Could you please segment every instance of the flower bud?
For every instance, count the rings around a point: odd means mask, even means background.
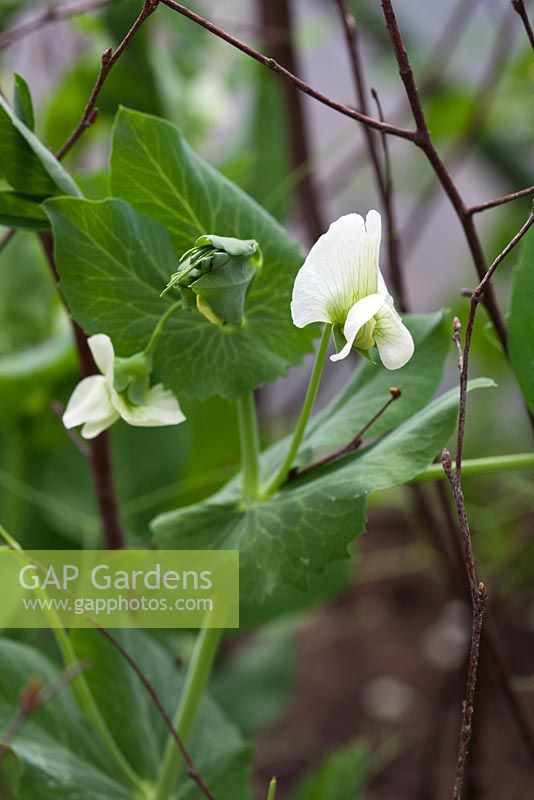
[[[247,292],[262,263],[262,256],[258,243],[254,240],[242,240],[214,235],[204,235],[195,240],[195,246],[181,256],[178,270],[172,275],[164,293],[175,286],[181,290],[184,309],[193,307],[193,296],[196,295],[196,307],[201,314],[214,324],[242,325]]]

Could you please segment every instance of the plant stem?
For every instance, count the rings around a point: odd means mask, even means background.
[[[144,355],[150,355],[156,346],[160,336],[167,322],[177,309],[182,307],[182,301],[179,300],[167,308],[158,321],[152,333],[149,341],[144,351]]]
[[[242,471],[243,475],[243,500],[252,501],[258,498],[259,478],[259,437],[255,401],[253,391],[241,396],[237,402]]]
[[[296,428],[286,456],[277,473],[263,493],[263,498],[267,499],[284,483],[288,476],[295,457],[302,441],[309,418],[313,409],[318,390],[326,356],[332,328],[331,324],[325,324],[317,353],[304,402]]]
[[[199,633],[188,669],[179,704],[175,715],[173,724],[182,742],[186,743],[196,718],[198,710],[210,676],[212,667],[222,633],[221,629],[211,628],[203,628]],[[152,800],[169,800],[176,786],[180,771],[182,759],[180,754],[176,749],[174,741],[169,740],[167,744],[162,765]]]
[[[462,463],[462,475],[479,475],[488,474],[500,471],[534,468],[534,453],[519,453],[515,454],[464,460]],[[432,464],[423,472],[418,475],[413,479],[412,483],[420,483],[439,480],[444,480],[446,477],[441,464]]]

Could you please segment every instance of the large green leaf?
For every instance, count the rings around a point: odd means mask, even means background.
[[[161,224],[139,214],[124,200],[112,199],[99,202],[68,198],[58,198],[46,202],[45,206],[53,228],[61,286],[75,317],[88,333],[105,332],[111,336],[120,355],[130,354],[145,346],[159,318],[177,298],[159,296],[176,266],[170,235]],[[247,200],[265,222],[264,227],[252,231],[263,248],[266,241],[268,255],[249,292],[243,327],[213,325],[195,310],[178,310],[165,327],[155,357],[156,367],[166,385],[177,393],[189,393],[204,398],[216,393],[231,398],[276,377],[301,358],[309,343],[309,334],[303,335],[289,321],[289,294],[293,268],[298,264],[298,256],[275,223]],[[236,217],[242,216],[237,206]]]
[[[269,499],[244,505],[239,501],[239,479],[232,482],[220,492],[203,503],[171,511],[156,518],[152,524],[158,547],[240,549],[240,585],[243,596],[263,600],[279,582],[305,587],[309,572],[320,571],[331,562],[347,557],[347,546],[364,527],[366,496],[372,492],[410,481],[430,464],[453,432],[457,416],[458,390],[448,392],[405,421],[382,439],[359,452],[293,481]],[[273,470],[272,450],[263,459],[263,477]],[[480,379],[471,382],[470,389],[492,385],[491,381]]]
[[[522,251],[522,255],[515,273],[511,301],[508,327],[509,335],[509,346],[511,362],[526,401],[530,409],[534,414],[534,316],[533,312],[534,302],[534,231],[532,228],[525,238]]]
[[[242,191],[190,150],[175,126],[163,120],[122,109],[117,118],[114,131],[112,158],[112,187],[114,194],[129,200],[138,211],[162,222],[172,234],[176,255],[190,248],[199,235],[207,233],[259,241],[264,257],[264,265],[250,292],[247,304],[245,325],[241,328],[214,326],[202,319],[191,322],[180,332],[180,359],[176,359],[176,346],[167,341],[167,358],[175,358],[174,366],[194,394],[204,397],[215,392],[227,396],[232,396],[284,374],[290,366],[298,363],[309,347],[313,332],[299,330],[291,323],[289,305],[293,280],[302,260],[298,250],[275,220]]]
[[[49,227],[48,219],[41,205],[36,200],[17,193],[12,191],[0,191],[0,224],[7,227],[24,228],[43,230]]]
[[[2,96],[0,94],[0,170],[10,185],[19,193],[40,197],[45,197],[59,193],[79,197],[80,192],[76,184],[60,163],[29,128],[22,122]]]
[[[12,743],[12,749],[23,766],[17,800],[134,800],[138,797],[131,788],[122,784],[91,725],[81,714],[68,687],[33,715]],[[94,630],[76,631],[74,642],[77,654],[91,658],[91,664],[85,674],[101,713],[132,767],[150,781],[154,780],[167,738],[167,730],[144,689],[130,669],[106,640]],[[250,796],[246,785],[248,750],[238,731],[210,697],[205,696],[189,745],[194,761],[219,800],[246,799]],[[33,648],[3,638],[0,642],[0,732],[5,729],[17,710],[19,694],[30,678],[39,677],[45,684],[56,676],[61,669]],[[167,711],[172,714],[183,683],[183,676],[170,655],[140,630],[119,633],[122,643],[151,680]],[[179,800],[201,800],[202,794],[188,777],[183,774],[176,794]],[[143,743],[147,751],[141,753]]]

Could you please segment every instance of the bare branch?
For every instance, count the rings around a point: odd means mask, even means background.
[[[501,196],[493,200],[470,206],[467,210],[470,215],[473,215],[502,205],[523,197],[534,194],[534,186],[530,186],[520,190],[516,191],[506,195]]]
[[[375,132],[364,125],[363,131],[377,186],[386,219],[387,241],[390,271],[392,282],[399,306],[403,311],[407,310],[404,281],[400,260],[400,243],[398,237],[392,190],[391,175],[386,137],[382,134],[385,159],[384,170],[380,162]],[[367,90],[359,46],[357,29],[355,19],[348,11],[345,0],[334,0],[337,6],[345,35],[359,106],[363,113],[369,115],[367,99]],[[384,121],[382,110],[376,94],[373,89],[373,95],[377,103],[379,120]]]
[[[189,19],[255,60],[292,83],[304,93],[345,116],[363,123],[375,129],[413,142],[417,140],[417,132],[390,124],[368,116],[347,105],[337,102],[313,88],[304,81],[283,67],[275,60],[266,56],[218,27],[200,15],[174,0],[160,0],[161,4],[166,6]]]
[[[98,507],[103,536],[107,549],[120,549],[124,547],[126,542],[119,511],[119,507],[112,469],[110,442],[108,432],[105,431],[89,442],[89,461],[95,497]],[[87,343],[87,337],[75,321],[71,319],[82,376],[86,377],[98,371]],[[51,270],[57,284],[59,277],[55,261],[52,236],[47,231],[39,235],[40,240]]]
[[[481,243],[472,218],[454,181],[435,147],[428,129],[418,90],[393,8],[391,0],[381,0],[387,30],[393,45],[400,75],[404,85],[417,128],[415,142],[425,154],[456,212],[464,231],[475,267],[480,279],[484,277],[486,270],[485,258]],[[486,290],[486,304],[497,334],[506,352],[506,329],[491,286]]]
[[[298,74],[298,52],[295,44],[292,0],[259,0],[259,6],[264,32],[264,39],[269,53],[294,74]],[[288,124],[288,136],[291,156],[292,168],[297,169],[311,163],[310,138],[306,122],[306,117],[302,94],[293,83],[283,80],[281,84],[284,95]],[[326,229],[322,214],[313,170],[307,168],[295,188],[296,195],[300,207],[310,243],[314,242]]]
[[[38,14],[30,19],[23,22],[0,34],[0,50],[7,48],[24,37],[52,23],[88,13],[110,4],[114,0],[85,0],[76,4],[60,6],[49,4]]]
[[[159,0],[144,0],[142,10],[132,26],[114,51],[110,48],[103,53],[101,60],[101,68],[88,101],[77,125],[55,156],[60,160],[70,151],[84,132],[96,121],[97,113],[96,103],[106,81],[108,75],[123,53],[132,39],[144,23],[158,7]]]
[[[526,8],[523,0],[512,0],[512,5],[514,9],[520,17],[523,22],[526,32],[532,47],[534,50],[534,31],[530,22]]]
[[[454,471],[450,452],[446,449],[442,452],[442,464],[452,489],[455,501],[463,540],[465,565],[471,598],[473,614],[471,642],[469,656],[466,696],[463,704],[461,729],[456,772],[452,796],[454,800],[461,800],[464,773],[471,739],[481,633],[488,596],[484,583],[478,583],[470,530],[461,481],[461,472],[465,430],[469,357],[476,312],[480,299],[487,290],[493,275],[500,264],[527,232],[534,222],[534,210],[518,233],[497,257],[489,268],[478,286],[472,293],[463,351],[460,346],[460,338],[461,324],[456,317],[453,324],[453,336],[459,351],[460,391],[458,425],[456,449],[456,462]]]

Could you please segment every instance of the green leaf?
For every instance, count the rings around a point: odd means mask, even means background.
[[[74,181],[53,155],[20,119],[0,94],[0,168],[9,184],[19,193],[43,198],[55,194],[79,196],[80,192]]]
[[[368,749],[364,742],[356,740],[348,746],[329,755],[313,775],[303,780],[295,792],[291,796],[292,800],[363,800],[367,773],[367,767]]]
[[[510,359],[529,409],[534,413],[534,317],[533,313],[534,299],[534,230],[531,228],[524,241],[520,261],[515,272],[512,292],[508,327]]]
[[[165,121],[121,108],[115,123],[112,156],[112,188],[114,193],[130,201],[138,211],[162,222],[172,234],[176,255],[189,249],[200,235],[207,233],[258,241],[265,262],[248,295],[245,325],[238,330],[225,326],[224,330],[202,320],[181,333],[179,360],[175,348],[166,344],[166,358],[176,359],[173,369],[179,371],[193,394],[203,398],[215,393],[231,397],[285,374],[289,367],[300,362],[310,346],[314,331],[297,329],[291,322],[289,303],[294,278],[303,258],[278,223],[237,187],[190,150],[175,126]],[[202,364],[198,356],[203,353]]]
[[[73,636],[76,655],[90,657],[93,665],[86,673],[87,680],[102,714],[124,753],[134,768],[144,776],[154,778],[168,737],[168,731],[143,686],[111,644],[95,631],[88,629],[78,629]],[[200,773],[219,800],[235,800],[236,796],[247,798],[244,771],[249,752],[238,731],[210,696],[205,694],[189,743],[189,750]],[[121,643],[151,681],[169,715],[172,717],[183,686],[183,675],[165,650],[141,630],[115,631]],[[192,782],[182,776],[178,797],[197,800],[200,795]],[[227,793],[222,789],[228,773],[237,769],[241,777],[240,791]]]
[[[17,800],[136,800],[139,796],[117,779],[105,751],[100,751],[100,741],[74,701],[70,687],[66,687],[63,691],[31,716],[11,745],[23,768]],[[77,654],[91,656],[92,663],[85,673],[100,710],[134,768],[153,780],[162,756],[168,732],[147,693],[129,668],[107,641],[93,629],[75,631],[74,642]],[[195,763],[219,800],[248,799],[247,780],[248,750],[238,731],[208,694],[204,699],[189,745]],[[17,710],[19,693],[29,679],[38,676],[45,684],[56,677],[60,669],[33,647],[3,638],[0,642],[0,731],[5,729]],[[151,681],[168,712],[172,715],[183,684],[183,676],[170,655],[141,631],[125,631],[118,634],[121,642]],[[177,796],[181,800],[200,800],[201,795],[191,780],[183,774]],[[141,753],[143,742],[147,752]]]
[[[21,763],[14,751],[9,747],[0,743],[0,797],[4,800],[15,800],[19,796],[18,791],[22,774],[23,768]]]
[[[43,230],[49,227],[48,219],[41,205],[33,199],[12,191],[0,191],[0,224],[7,227]]]
[[[24,78],[18,74],[14,74],[14,109],[16,114],[29,130],[34,131],[35,123],[33,104],[30,90],[28,85]]]
[[[76,319],[88,334],[104,332],[111,336],[118,355],[128,356],[144,348],[159,318],[173,301],[159,295],[177,266],[169,234],[160,223],[142,216],[123,200],[111,199],[99,202],[67,198],[46,201],[45,206],[52,225],[62,289]],[[178,310],[164,328],[155,355],[155,367],[166,386],[178,394],[186,392],[204,399],[216,393],[231,398],[284,373],[290,364],[297,363],[308,348],[310,333],[303,335],[289,320],[289,297],[292,268],[298,266],[300,259],[277,225],[258,209],[266,244],[258,240],[264,254],[264,263],[248,294],[244,325],[240,327],[213,325],[195,310]],[[236,219],[246,214],[236,208]],[[230,187],[230,195],[238,191]]]
[[[236,479],[220,492],[202,503],[172,511],[157,517],[152,524],[157,545],[163,548],[240,549],[240,584],[243,597],[262,600],[271,593],[279,581],[306,588],[308,572],[321,572],[328,563],[347,557],[347,545],[364,529],[366,496],[371,492],[408,482],[429,465],[446,443],[454,428],[457,416],[458,389],[448,392],[405,421],[386,436],[363,450],[291,482],[268,500],[242,505],[239,499],[240,479]],[[272,456],[280,453],[281,445],[276,445],[262,458],[262,473],[265,480],[278,460]],[[470,382],[470,389],[492,386],[491,380],[480,379]]]

